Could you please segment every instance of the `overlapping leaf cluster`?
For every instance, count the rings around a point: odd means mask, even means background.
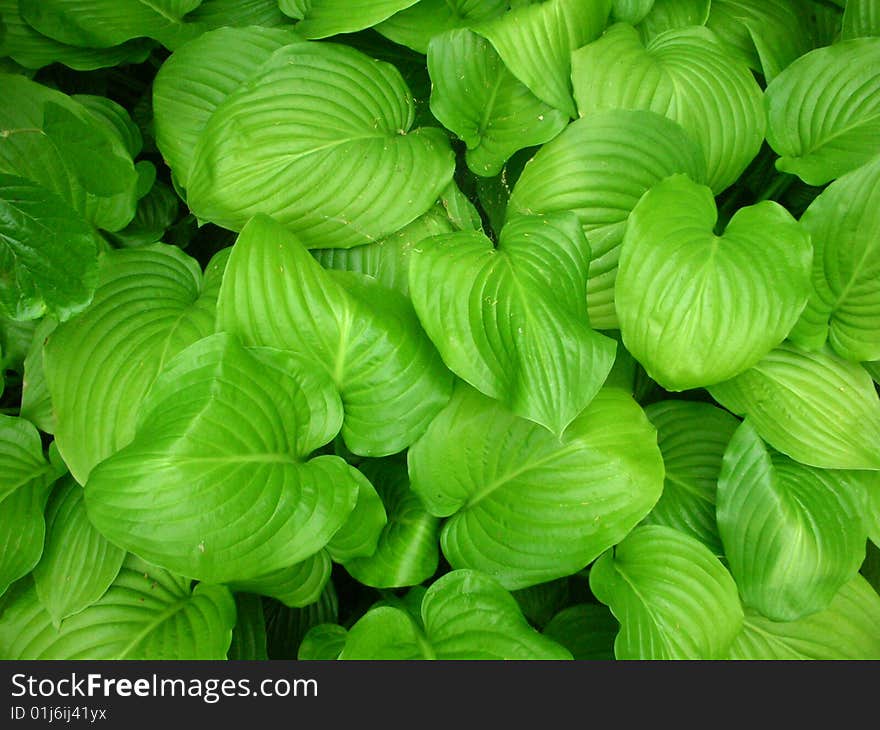
[[[799,0],[246,0],[1,0],[0,13],[0,362],[5,378],[0,426],[0,655],[4,658],[598,658],[651,659],[880,658],[880,146],[880,2]]]

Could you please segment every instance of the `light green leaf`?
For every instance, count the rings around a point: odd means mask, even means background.
[[[427,512],[417,494],[411,490],[405,463],[388,460],[372,460],[360,463],[359,468],[373,483],[384,504],[388,514],[388,521],[381,534],[376,551],[370,556],[351,559],[345,562],[345,568],[359,583],[378,588],[394,588],[416,585],[431,577],[437,569],[439,558],[439,520]]]
[[[518,214],[545,214],[570,210],[576,214],[588,239],[591,251],[587,297],[589,320],[593,327],[600,329],[616,329],[619,325],[614,307],[614,287],[621,244],[628,216],[644,193],[659,181],[674,173],[685,173],[698,183],[705,179],[705,166],[700,149],[686,134],[680,126],[657,114],[640,111],[612,110],[594,113],[569,125],[559,136],[542,147],[526,165],[510,196],[508,218]]]
[[[158,244],[140,249],[110,252],[101,259],[98,287],[88,309],[59,326],[49,337],[43,355],[45,373],[57,420],[55,432],[58,447],[73,476],[83,485],[94,466],[132,440],[136,411],[146,392],[166,362],[185,347],[213,331],[216,299],[222,271],[222,255],[214,259],[203,277],[196,261],[170,245]]]
[[[880,130],[880,38],[864,38],[844,41],[812,51],[796,60],[767,87],[765,98],[768,122],[767,141],[780,157],[775,164],[780,171],[795,174],[810,185],[822,185],[864,164],[877,154],[876,140]]]
[[[390,17],[399,11],[416,4],[417,0],[278,0],[282,12],[291,17],[300,21],[296,26],[297,31],[305,38],[314,39],[324,38],[342,33],[350,33],[368,28]]]
[[[346,272],[324,271],[292,233],[265,216],[254,218],[239,235],[226,270],[218,307],[218,329],[237,334],[247,344],[287,349],[304,356],[329,373],[340,392],[346,413],[342,433],[346,444],[354,453],[369,456],[400,452],[416,439],[449,397],[452,379],[405,298],[364,276]]]
[[[51,616],[42,606],[32,585],[17,596],[0,617],[0,656],[18,660],[54,659],[129,660],[214,660],[226,658],[236,617],[234,600],[226,588],[202,583],[191,589],[191,581],[159,569],[130,554],[114,582],[100,600],[63,622],[59,630],[54,627]]]
[[[129,155],[133,158],[137,157],[143,149],[143,138],[140,129],[134,122],[126,109],[116,102],[106,97],[86,94],[77,94],[70,98],[85,107],[91,115],[91,120],[105,129],[109,134],[114,135],[122,142]]]
[[[710,394],[724,407],[741,416],[748,416],[761,438],[778,451],[804,464],[829,469],[880,469],[880,402],[869,374],[858,364],[843,360],[826,351],[807,352],[790,343],[783,343],[755,366],[733,379],[710,387]]]
[[[652,40],[666,31],[684,29],[692,26],[702,26],[706,24],[710,13],[711,0],[654,0],[650,11],[639,24],[639,32],[646,43]]]
[[[716,195],[734,183],[758,152],[763,141],[765,124],[761,90],[748,67],[728,55],[711,32],[701,27],[690,27],[666,32],[643,45],[636,30],[625,24],[617,24],[608,29],[601,39],[574,52],[572,56],[572,78],[575,98],[581,117],[605,109],[641,109],[659,113],[679,123],[701,146],[707,164],[709,185]]]
[[[234,596],[236,609],[236,621],[227,657],[230,660],[247,661],[264,660],[268,659],[266,644],[266,628],[261,599],[256,594],[240,593]]]
[[[827,340],[837,354],[849,360],[875,360],[880,358],[880,157],[840,178],[817,197],[801,218],[802,225],[811,234],[815,252],[812,273],[812,293],[800,320],[791,334],[791,340],[808,349],[820,348]]]
[[[344,647],[348,632],[343,626],[328,623],[314,626],[306,633],[299,647],[297,659],[302,660],[337,660]]]
[[[332,564],[328,551],[322,550],[298,563],[246,580],[236,580],[229,585],[230,590],[237,592],[242,591],[272,597],[287,606],[294,607],[302,607],[317,602],[330,579]]]
[[[483,36],[491,43],[511,73],[524,84],[540,99],[572,118],[577,116],[571,93],[571,52],[598,38],[606,24],[611,8],[611,0],[548,0],[544,2],[515,9],[498,18],[474,25],[470,28]]]
[[[422,438],[409,451],[409,467],[412,487],[433,515],[447,518],[440,537],[443,553],[454,568],[475,568],[491,575],[509,589],[521,588],[575,573],[621,539],[650,511],[662,493],[663,465],[654,430],[639,407],[621,389],[603,389],[559,439],[545,429],[512,415],[498,403],[462,385]]]
[[[618,622],[607,608],[601,605],[584,603],[571,606],[559,612],[545,627],[543,633],[569,650],[575,660],[614,660],[614,642],[619,629]]]
[[[422,248],[415,250],[410,265],[410,287],[413,304],[423,326],[451,370],[485,394],[502,401],[514,413],[544,426],[558,435],[587,406],[602,385],[612,366],[616,343],[590,329],[585,296],[590,251],[577,218],[572,213],[515,217],[502,229],[497,248],[482,234],[461,232],[429,240]]]
[[[880,35],[880,4],[875,0],[847,0],[842,20],[841,39],[846,40],[855,38]]]
[[[728,445],[718,486],[717,520],[727,559],[744,604],[777,621],[792,621],[825,609],[841,587],[855,576],[865,556],[866,526],[862,515],[864,506],[861,478],[866,472],[824,471],[801,464],[768,450],[748,420],[739,427]]]
[[[511,155],[520,149],[545,143],[557,135],[567,124],[568,116],[542,101],[512,75],[487,40],[464,28],[437,35],[432,39],[428,51],[428,67],[432,82],[430,105],[433,115],[467,144],[466,163],[474,173],[483,176],[496,176]]]
[[[357,501],[353,510],[346,521],[329,542],[326,548],[329,555],[335,561],[344,564],[349,560],[371,556],[375,553],[382,534],[388,522],[388,518],[382,499],[370,481],[359,470],[353,470],[352,475],[358,483]]]
[[[808,234],[782,206],[770,200],[737,210],[720,237],[712,231],[718,219],[712,191],[679,174],[665,180],[646,193],[629,217],[621,253],[615,292],[615,301],[624,343],[650,376],[668,390],[679,391],[714,384],[731,378],[758,363],[772,349],[782,343],[798,319],[808,300],[812,250]]]
[[[54,470],[43,454],[42,444],[39,433],[31,423],[23,419],[0,414],[0,470],[0,502],[25,486],[36,483],[48,486],[54,481]]]
[[[590,586],[597,598],[609,607],[622,626],[615,642],[615,657],[622,660],[649,659],[688,659],[701,660],[726,659],[732,642],[743,626],[743,613],[732,577],[709,549],[696,539],[665,526],[651,525],[637,528],[622,542],[599,558],[590,571]]]
[[[612,17],[615,21],[628,23],[632,25],[638,24],[650,11],[654,4],[655,0],[612,0]]]
[[[191,175],[181,179],[189,206],[197,217],[237,231],[253,216],[267,213],[295,231],[308,247],[347,247],[386,237],[428,210],[451,180],[455,161],[446,135],[436,127],[412,130],[414,107],[411,94],[397,69],[343,45],[301,42],[277,49],[249,78],[239,82],[214,109],[201,132],[192,155]],[[206,108],[198,88],[195,101],[156,106],[157,129],[173,127],[178,116],[190,114],[190,107]],[[156,92],[181,97],[180,87],[189,87],[189,64],[179,65]],[[189,61],[213,69],[229,66],[228,51],[220,60],[212,53],[188,52]],[[216,98],[213,87],[203,91]]]
[[[250,580],[292,565],[323,549],[353,511],[362,477],[337,456],[308,456],[335,436],[342,422],[342,406],[328,376],[282,351],[265,348],[245,349],[226,333],[204,338],[176,356],[155,381],[140,409],[134,441],[94,468],[84,489],[89,518],[109,540],[167,569],[204,581],[218,583]]]
[[[433,37],[449,30],[466,27],[501,16],[508,8],[507,0],[422,0],[399,12],[375,26],[375,30],[387,38],[423,54],[427,54],[429,43]]]
[[[387,606],[372,609],[349,629],[340,659],[382,660],[393,659],[489,660],[512,659],[567,659],[572,657],[566,649],[532,629],[522,615],[513,597],[494,580],[475,571],[459,570],[448,573],[434,583],[426,592],[421,604],[421,625],[404,610]]]
[[[880,622],[880,598],[862,576],[856,576],[839,591],[827,609],[793,622],[772,621],[751,610],[746,609],[743,628],[731,647],[730,658],[744,660],[875,660],[880,659],[880,633],[876,630]]]
[[[36,328],[24,361],[24,373],[22,383],[22,394],[20,416],[30,421],[40,430],[46,433],[53,434],[55,430],[55,415],[45,376],[43,361],[44,346],[47,339],[57,326],[58,322],[54,317],[48,316],[40,320]]]
[[[664,400],[645,407],[645,413],[658,432],[658,443],[665,466],[665,479],[661,498],[643,522],[668,526],[699,540],[718,556],[724,555],[716,521],[716,493],[726,447],[739,422],[727,412],[708,403],[672,400]]]

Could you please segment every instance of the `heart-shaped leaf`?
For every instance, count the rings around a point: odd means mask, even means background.
[[[497,248],[483,234],[462,232],[431,239],[411,257],[409,286],[416,313],[449,369],[485,394],[500,400],[516,414],[540,424],[558,434],[589,404],[604,382],[613,363],[616,342],[590,329],[585,296],[590,251],[577,218],[571,213],[515,217],[502,229]]]
[[[629,395],[616,388],[601,391],[586,410],[571,423],[560,439],[527,420],[517,418],[498,403],[462,385],[422,438],[409,451],[409,464],[412,486],[432,514],[447,518],[442,530],[441,543],[444,554],[454,568],[473,568],[488,573],[509,589],[521,588],[575,573],[621,539],[652,509],[662,490],[663,466],[653,427]]]
[[[711,191],[679,174],[661,182],[644,196],[629,217],[621,255],[614,297],[624,343],[652,378],[668,390],[678,391],[714,384],[731,378],[754,365],[786,338],[807,303],[812,250],[808,235],[781,205],[768,201],[738,210],[721,237],[712,232],[718,216]]]
[[[416,439],[450,396],[452,378],[420,325],[408,301],[402,295],[385,288],[368,277],[347,272],[325,271],[310,255],[296,236],[274,221],[262,215],[251,220],[238,237],[225,272],[218,307],[217,328],[238,335],[245,344],[286,349],[313,360],[316,367],[327,371],[341,394],[345,411],[342,434],[348,448],[359,455],[378,456],[400,452]]]
[[[178,355],[157,379],[142,405],[133,442],[94,468],[84,489],[89,519],[109,540],[165,568],[203,581],[220,583],[253,579],[299,562],[325,547],[353,510],[363,476],[337,456],[308,457],[337,433],[342,422],[342,405],[327,376],[283,352],[266,348],[246,349],[228,335],[220,334],[203,339]]]
[[[350,628],[340,659],[398,659],[492,660],[507,659],[570,659],[572,655],[560,645],[532,629],[522,615],[514,598],[495,581],[479,572],[468,570],[459,570],[448,573],[434,583],[424,595],[421,605],[420,622],[403,609],[386,606],[371,609]]]
[[[508,8],[508,0],[422,0],[375,26],[375,30],[387,38],[404,46],[426,55],[431,38],[446,31],[469,26],[501,16]]]
[[[724,659],[743,624],[743,613],[734,581],[720,561],[698,540],[666,526],[651,525],[636,528],[622,542],[599,558],[590,570],[590,586],[597,598],[610,607],[621,626],[615,645],[615,658],[624,660],[647,659]]]

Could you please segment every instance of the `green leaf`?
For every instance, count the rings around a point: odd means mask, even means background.
[[[655,0],[612,0],[612,17],[614,21],[628,23],[632,25],[638,24],[650,11],[654,4]]]
[[[147,194],[139,199],[135,215],[131,222],[123,229],[109,236],[121,247],[139,247],[158,242],[177,219],[180,209],[180,201],[173,189],[158,180],[150,189]]]
[[[728,445],[718,486],[717,520],[727,559],[744,604],[777,621],[792,621],[826,608],[840,588],[855,576],[865,556],[866,531],[862,487],[859,480],[865,472],[825,471],[803,465],[767,449],[748,420],[739,427]]]
[[[498,403],[462,385],[422,438],[409,451],[409,467],[412,487],[433,515],[447,518],[440,537],[443,553],[454,568],[475,568],[491,575],[509,589],[521,588],[575,573],[621,539],[650,511],[660,496],[664,470],[653,427],[629,395],[618,389],[603,390],[558,439],[546,429],[512,415]]]
[[[640,21],[638,29],[643,39],[647,43],[666,31],[683,29],[693,26],[702,26],[706,24],[710,13],[711,0],[654,0],[650,12]]]
[[[0,414],[0,480],[0,502],[17,491],[32,484],[38,484],[48,487],[54,480],[54,469],[45,458],[39,433],[31,423],[23,419]]]
[[[332,564],[328,552],[323,549],[298,563],[246,580],[236,580],[229,585],[230,590],[237,592],[242,591],[272,597],[289,607],[303,607],[316,602],[320,597],[330,578]]]
[[[390,17],[399,11],[416,4],[417,0],[278,0],[282,12],[291,17],[300,21],[296,26],[297,31],[305,38],[314,39],[324,38],[342,33],[350,33],[368,28]]]
[[[594,604],[576,604],[557,613],[544,629],[544,634],[569,650],[575,660],[614,660],[614,642],[619,629],[619,623],[605,606]]]
[[[90,521],[113,542],[166,569],[204,581],[218,583],[253,579],[299,562],[325,547],[353,510],[362,477],[337,456],[308,456],[335,436],[342,422],[342,404],[326,375],[282,351],[265,348],[245,349],[227,334],[218,334],[199,341],[175,357],[154,383],[140,409],[134,441],[93,469],[84,490]]]
[[[329,542],[327,546],[327,553],[336,561],[344,564],[353,559],[372,556],[376,552],[379,541],[388,522],[388,518],[382,499],[370,481],[359,471],[353,469],[352,476],[357,480],[358,488],[356,504],[346,521]]]
[[[348,632],[343,626],[328,623],[314,626],[306,633],[299,647],[297,659],[302,660],[337,660],[344,647]]]
[[[92,296],[97,278],[97,252],[101,242],[95,232],[66,201],[56,194],[24,178],[0,173],[0,315],[18,319],[37,319],[49,313],[65,319],[87,306]]]
[[[783,342],[807,303],[812,252],[809,236],[783,207],[770,200],[737,210],[721,237],[713,232],[718,216],[711,190],[677,174],[648,191],[630,215],[621,252],[614,298],[624,343],[648,374],[667,390],[678,391],[714,384],[731,378],[758,363],[772,349]]]
[[[570,75],[572,51],[596,39],[605,27],[611,8],[611,0],[548,0],[544,2],[514,9],[498,18],[471,26],[473,30],[488,39],[511,73],[535,94],[538,98],[572,118],[577,114],[572,100]]]
[[[238,84],[216,107],[201,132],[192,157],[191,174],[183,182],[189,207],[198,218],[239,231],[252,216],[267,213],[296,232],[308,247],[346,247],[380,239],[407,224],[430,208],[453,177],[454,157],[445,133],[435,127],[411,130],[414,114],[413,99],[400,73],[392,65],[372,59],[349,47],[322,43],[297,43],[277,49],[248,80]],[[205,107],[198,90],[196,102],[156,107],[157,128],[174,126],[178,115],[188,115],[190,106]],[[201,53],[188,53],[190,60],[214,69],[219,60],[212,55],[203,59]],[[182,78],[166,77],[166,85],[189,86],[188,65],[176,67],[187,74]],[[228,67],[228,49],[222,59],[222,69]]]
[[[237,334],[247,344],[288,349],[315,362],[315,367],[327,370],[341,395],[346,414],[342,432],[346,444],[354,453],[366,456],[388,455],[402,450],[416,439],[449,397],[452,379],[405,298],[364,276],[347,272],[323,271],[295,235],[265,216],[253,218],[239,235],[226,269],[218,307],[217,329]]]
[[[0,618],[0,656],[18,660],[54,659],[129,660],[214,660],[226,658],[236,617],[234,600],[226,588],[202,583],[191,589],[189,580],[156,568],[130,554],[114,582],[100,600],[63,622],[59,629],[54,628],[51,616],[41,605],[33,585],[28,586],[6,609]]]
[[[483,234],[462,232],[432,239],[414,253],[410,265],[410,291],[417,315],[448,366],[456,374],[488,396],[499,399],[516,414],[540,424],[558,434],[587,406],[604,382],[612,366],[616,343],[590,329],[585,296],[590,251],[576,216],[568,213],[514,218],[502,229],[497,249]]]
[[[845,361],[826,351],[807,352],[789,343],[783,343],[755,366],[733,379],[709,388],[711,395],[724,407],[741,416],[748,416],[759,435],[773,448],[806,465],[829,469],[861,469],[880,470],[880,402],[869,375],[859,364]]]
[[[664,400],[645,407],[645,413],[658,432],[658,443],[665,466],[663,494],[643,524],[665,525],[697,539],[719,556],[724,554],[716,522],[716,494],[723,457],[729,441],[739,422],[727,412],[708,403],[673,400]]]
[[[801,218],[802,225],[811,235],[815,252],[813,262],[811,296],[799,322],[791,334],[791,340],[808,349],[817,349],[827,341],[838,355],[849,360],[875,360],[880,358],[880,157],[836,180],[817,197]]]
[[[701,151],[680,126],[657,114],[639,111],[611,110],[594,113],[569,125],[558,137],[543,146],[525,167],[511,194],[508,209],[508,219],[517,214],[546,214],[570,210],[576,214],[588,239],[591,252],[587,297],[589,320],[593,327],[600,329],[614,329],[619,326],[614,306],[614,287],[621,244],[628,216],[644,193],[659,181],[674,173],[685,173],[698,183],[705,178],[705,167]]]
[[[841,39],[846,40],[855,38],[880,35],[880,4],[875,0],[848,0],[843,14],[841,34]]]
[[[780,171],[795,174],[810,185],[822,185],[864,164],[877,154],[876,140],[880,130],[880,38],[864,38],[844,41],[812,51],[794,62],[767,87],[765,98],[768,122],[767,141],[780,157],[776,164]]]
[[[41,431],[51,434],[55,432],[55,415],[45,376],[43,361],[44,344],[59,323],[54,317],[48,316],[40,320],[36,328],[24,361],[24,373],[22,383],[22,392],[20,416],[30,421]]]
[[[172,246],[157,244],[139,249],[106,253],[100,264],[98,287],[88,309],[59,326],[49,337],[43,356],[45,373],[57,420],[55,432],[58,448],[74,477],[83,485],[94,466],[132,440],[137,408],[156,376],[170,358],[190,344],[213,331],[216,299],[222,271],[222,258],[212,261],[204,278],[196,261]]]
[[[707,164],[709,186],[718,194],[735,182],[758,152],[763,141],[765,124],[761,90],[747,66],[727,54],[711,32],[701,27],[690,27],[666,32],[643,45],[636,30],[625,24],[617,24],[608,29],[601,39],[574,52],[572,56],[572,78],[575,98],[581,117],[605,109],[638,109],[656,112],[678,122],[701,147]]]
[[[634,529],[625,540],[597,560],[590,572],[590,586],[597,598],[608,606],[621,625],[615,644],[615,657],[622,660],[649,659],[691,659],[700,660],[725,659],[732,643],[744,624],[735,582],[720,561],[698,540],[666,526],[650,525]]]
[[[432,82],[430,106],[433,115],[467,144],[466,162],[475,175],[495,176],[512,154],[525,147],[543,144],[557,135],[567,124],[568,116],[543,102],[511,74],[487,40],[466,28],[437,35],[432,39],[428,51],[428,67]]]
[[[339,607],[337,594],[331,580],[326,586],[316,602],[302,608],[291,608],[272,600],[264,600],[264,608],[267,636],[267,652],[270,660],[277,659],[295,659],[302,639],[313,626],[326,623],[337,623],[339,619]]]
[[[796,621],[788,622],[772,621],[751,610],[746,609],[742,632],[734,640],[730,653],[730,659],[751,660],[875,660],[880,659],[880,636],[876,627],[880,624],[880,597],[861,576],[856,576],[837,593],[827,609]]]
[[[571,658],[569,651],[532,629],[520,612],[515,599],[494,580],[475,571],[460,570],[448,573],[432,584],[425,594],[421,604],[421,626],[404,610],[387,606],[372,609],[352,626],[348,633],[340,659],[382,660],[389,659],[493,660],[508,659],[534,659],[555,660]]]
[[[511,592],[523,614],[532,626],[541,630],[552,619],[555,614],[571,602],[571,577],[566,577],[534,585]]]
[[[143,149],[143,140],[142,133],[125,108],[116,102],[106,97],[86,94],[78,94],[70,97],[86,108],[90,114],[91,121],[106,129],[108,133],[117,137],[123,144],[129,155],[133,158],[137,157]]]
[[[236,622],[227,656],[228,660],[251,661],[268,659],[266,629],[261,599],[256,594],[240,593],[234,596],[236,609]]]
[[[394,588],[416,585],[431,577],[439,565],[439,520],[426,511],[417,494],[411,490],[405,463],[388,460],[363,462],[358,467],[373,483],[387,510],[388,520],[379,539],[377,549],[372,555],[351,559],[345,562],[345,569],[362,584],[378,588]]]
[[[421,0],[408,8],[397,13],[375,26],[375,30],[391,40],[423,54],[428,52],[429,43],[433,37],[450,30],[467,27],[499,17],[509,8],[507,0]]]
[[[81,486],[68,477],[53,492],[47,507],[45,548],[41,560],[32,572],[37,596],[57,627],[64,619],[83,610],[100,599],[116,578],[125,558],[125,551],[113,545],[93,527],[87,516]]]

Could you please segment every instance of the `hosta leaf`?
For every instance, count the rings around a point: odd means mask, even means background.
[[[727,449],[718,487],[718,526],[728,562],[744,604],[777,621],[792,621],[826,608],[840,588],[855,576],[865,556],[866,527],[863,515],[862,486],[858,482],[861,472],[826,471],[803,465],[767,449],[748,420],[738,428]]]
[[[126,109],[116,102],[106,97],[87,94],[77,94],[70,97],[85,108],[90,114],[92,122],[102,127],[109,133],[117,137],[123,144],[129,155],[133,158],[137,157],[143,149],[143,136],[139,128],[134,122]]]
[[[641,526],[630,533],[625,540],[599,558],[590,571],[590,586],[597,598],[609,607],[622,626],[615,642],[615,657],[622,660],[643,659],[725,659],[733,641],[743,626],[743,615],[734,581],[719,560],[698,540],[665,526]]]
[[[50,313],[64,319],[85,307],[91,299],[97,279],[97,252],[101,243],[93,228],[59,195],[24,178],[0,173],[0,315],[18,319],[36,319]]]
[[[131,222],[123,229],[109,236],[121,247],[138,247],[148,245],[160,241],[179,215],[180,200],[172,188],[165,184],[157,181],[146,195],[139,199],[135,215]]]
[[[698,539],[717,555],[724,555],[717,527],[715,509],[718,480],[726,447],[739,422],[727,412],[708,403],[670,400],[653,403],[645,409],[645,413],[658,432],[658,443],[665,466],[664,486],[662,496],[649,515],[645,518],[644,523],[666,525]]]
[[[301,608],[290,608],[278,602],[269,600],[264,601],[264,612],[266,623],[268,659],[295,659],[299,646],[303,638],[313,626],[328,623],[337,623],[339,619],[339,607],[337,594],[331,580],[326,586],[316,602]]]
[[[880,35],[880,4],[875,0],[848,0],[843,14],[841,34],[841,39],[845,40],[855,38]]]
[[[22,383],[22,394],[20,416],[30,421],[40,430],[46,433],[53,434],[55,430],[55,415],[45,376],[43,361],[43,353],[46,340],[58,325],[57,319],[47,316],[40,320],[35,330],[24,364],[24,373]]]
[[[82,487],[69,477],[59,484],[50,498],[46,513],[46,540],[42,558],[32,573],[38,598],[56,626],[66,618],[95,603],[107,590],[118,574],[125,558],[125,551],[112,544],[92,526],[86,513]]]
[[[587,409],[573,421],[560,439],[535,424],[513,416],[498,403],[463,385],[408,454],[412,486],[432,514],[446,518],[440,539],[444,555],[455,568],[475,568],[491,575],[509,589],[521,588],[575,573],[623,537],[652,509],[662,490],[663,466],[653,427],[629,395],[618,389],[602,390]]]
[[[347,636],[347,629],[337,624],[327,624],[314,625],[307,633],[299,646],[297,660],[336,660],[344,648]]]
[[[666,31],[705,25],[709,17],[711,0],[654,0],[650,11],[641,21],[638,28],[643,38],[646,42],[655,38]]]
[[[729,658],[745,660],[802,660],[806,659],[825,660],[880,660],[880,633],[876,630],[880,622],[880,598],[863,577],[857,576],[839,590],[827,609],[796,621],[788,622],[772,621],[751,610],[746,609],[742,632],[734,639]]]
[[[645,195],[630,215],[623,243],[615,291],[616,308],[625,345],[652,378],[668,390],[678,391],[709,385],[729,379],[752,366],[783,341],[800,316],[808,298],[812,250],[808,235],[782,206],[770,200],[738,210],[720,237],[712,231],[718,219],[712,191],[679,174],[660,183]]]
[[[337,456],[309,457],[310,453],[333,438],[342,423],[342,406],[327,376],[281,351],[266,348],[246,349],[225,333],[203,339],[176,356],[158,378],[141,406],[134,441],[94,468],[84,489],[89,518],[110,540],[160,566],[203,581],[220,583],[253,579],[301,561],[324,547],[353,510],[362,476]]]
[[[429,240],[410,260],[410,289],[414,306],[421,322],[450,369],[480,391],[503,402],[513,413],[543,425],[558,435],[587,406],[602,385],[612,366],[616,342],[590,329],[585,298],[589,248],[575,215],[518,216],[502,228],[497,249],[483,234],[462,232]]]
[[[812,185],[822,185],[864,164],[877,154],[876,140],[880,130],[880,38],[863,38],[844,41],[812,51],[796,60],[767,87],[765,98],[768,122],[767,141],[780,158],[776,164],[780,171],[796,174],[805,182]]]
[[[474,25],[472,29],[489,40],[509,70],[539,98],[572,118],[577,116],[571,93],[571,52],[600,36],[610,14],[611,0],[548,0],[544,2],[514,9],[501,17]]]
[[[552,619],[555,614],[570,603],[571,591],[571,580],[569,576],[512,591],[512,595],[516,600],[523,614],[530,623],[540,630]]]
[[[568,649],[576,660],[614,660],[614,642],[619,629],[619,624],[606,606],[585,603],[568,607],[556,614],[543,630],[544,634]]]
[[[435,36],[446,31],[472,25],[498,17],[508,9],[508,2],[504,0],[421,0],[406,9],[399,12],[375,26],[375,30],[391,40],[423,54],[427,53],[430,40]]]
[[[572,78],[575,98],[581,117],[598,110],[618,108],[647,110],[662,114],[679,123],[701,145],[707,165],[709,185],[716,195],[734,183],[758,152],[763,141],[765,121],[760,88],[747,67],[724,52],[712,33],[701,26],[669,31],[643,45],[636,30],[625,24],[617,24],[608,29],[601,39],[574,52],[572,56]]]
[[[204,278],[196,261],[172,246],[158,244],[140,249],[107,253],[100,263],[98,288],[88,309],[59,326],[49,337],[43,356],[45,373],[57,420],[55,433],[59,449],[73,476],[83,485],[95,465],[129,442],[133,435],[137,406],[168,359],[190,344],[213,331],[216,299],[222,271],[221,258],[215,259]]]
[[[655,0],[612,0],[612,17],[615,21],[628,23],[632,25],[638,24],[650,11],[654,4]]]
[[[411,130],[414,114],[413,99],[400,73],[392,65],[374,60],[351,48],[332,44],[297,43],[277,49],[248,81],[240,84],[216,107],[200,136],[192,157],[192,173],[184,183],[189,206],[197,217],[237,231],[255,214],[268,214],[295,231],[308,247],[347,247],[382,238],[415,219],[429,208],[452,179],[454,156],[443,131],[429,128]],[[157,106],[157,126],[174,124],[173,118],[161,116]],[[187,105],[180,106],[179,113],[186,113]]]
[[[592,114],[571,124],[556,138],[542,147],[531,161],[527,163],[510,197],[507,215],[551,213],[570,210],[577,215],[589,242],[591,253],[587,298],[590,324],[598,329],[613,329],[619,326],[614,306],[614,287],[621,244],[628,216],[644,193],[659,181],[674,173],[685,173],[699,183],[705,178],[705,166],[700,149],[686,134],[680,126],[657,114],[639,111],[611,110]]]
[[[236,622],[227,656],[228,660],[267,660],[266,633],[265,618],[263,612],[261,599],[257,595],[245,593],[235,594]]]
[[[835,181],[814,200],[801,219],[802,226],[811,234],[815,252],[813,261],[811,297],[800,321],[791,335],[793,341],[809,349],[821,347],[827,339],[837,354],[849,360],[874,360],[880,358],[880,157]]]
[[[218,328],[241,336],[245,343],[287,349],[314,360],[329,372],[341,394],[346,413],[342,434],[349,449],[360,455],[384,455],[400,451],[414,441],[449,397],[452,380],[404,297],[363,276],[347,272],[324,271],[293,234],[267,217],[254,218],[240,234],[226,270],[218,308]]]
[[[298,20],[296,29],[304,38],[317,39],[324,38],[342,33],[350,33],[368,28],[390,17],[397,12],[415,4],[418,0],[279,0],[279,6],[286,15]]]
[[[460,570],[448,573],[434,583],[426,592],[421,604],[421,625],[403,609],[385,606],[372,609],[349,629],[340,659],[443,659],[447,660],[552,659],[556,660],[572,658],[566,649],[532,629],[522,615],[513,597],[494,580],[475,571]]]
[[[129,554],[114,582],[100,600],[65,621],[56,630],[49,613],[42,607],[32,584],[8,606],[0,619],[0,655],[12,659],[84,659],[193,660],[226,658],[236,617],[234,601],[227,588],[205,584],[190,588],[191,581],[152,566]]]
[[[869,375],[859,364],[845,361],[826,351],[807,352],[788,342],[772,351],[757,365],[733,379],[709,388],[711,395],[724,407],[741,416],[748,416],[759,435],[773,448],[804,464],[829,469],[880,469],[880,402]]]
[[[433,38],[428,49],[428,65],[432,82],[430,106],[433,115],[467,144],[466,162],[475,175],[496,176],[510,156],[520,149],[549,141],[567,125],[568,116],[542,101],[512,75],[487,40],[466,29],[448,31]]]
[[[343,564],[352,559],[371,556],[376,552],[379,541],[388,521],[387,515],[382,499],[372,484],[359,470],[353,474],[358,481],[358,490],[356,504],[345,522],[329,542],[326,549],[332,559]]]
[[[303,607],[316,602],[330,579],[332,564],[330,557],[326,550],[322,550],[294,565],[276,570],[266,574],[257,576],[249,580],[234,581],[229,587],[234,591],[242,591],[272,597],[289,607]]]
[[[362,584],[379,588],[393,588],[416,585],[431,577],[437,569],[439,558],[439,520],[427,512],[417,494],[411,490],[405,463],[379,460],[363,462],[358,467],[373,483],[384,504],[388,514],[388,522],[381,534],[376,551],[371,555],[345,561],[345,569]]]

